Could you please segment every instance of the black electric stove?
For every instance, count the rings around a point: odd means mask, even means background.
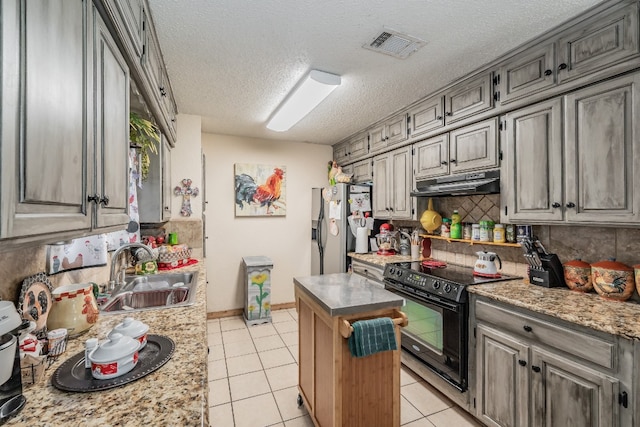
[[[503,274],[499,277],[481,277],[473,274],[473,268],[449,264],[444,267],[427,267],[420,261],[400,262],[387,264],[384,271],[384,280],[405,287],[420,293],[426,293],[447,300],[462,303],[467,302],[466,286],[500,281],[513,280],[521,277]]]

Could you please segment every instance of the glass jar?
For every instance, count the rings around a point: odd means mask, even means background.
[[[470,223],[463,223],[463,239],[466,240],[472,240],[472,224]]]
[[[487,220],[488,234],[489,242],[491,242],[494,240],[493,235],[495,224],[495,222],[491,220]]]
[[[441,229],[441,236],[443,237],[450,238],[451,236],[451,220],[447,218],[443,218],[442,220]]]
[[[499,243],[505,243],[506,241],[504,226],[503,224],[496,224],[494,228],[493,235],[493,241]]]
[[[507,224],[505,230],[505,237],[507,242],[511,243],[515,243],[516,241],[515,229],[514,225],[510,224]]]
[[[480,241],[480,224],[476,223],[474,224],[472,224],[472,235],[471,240],[476,241]]]
[[[479,241],[485,242],[489,242],[490,241],[489,232],[489,225],[488,221],[484,220],[486,221],[480,221],[480,230],[479,234],[480,236]]]

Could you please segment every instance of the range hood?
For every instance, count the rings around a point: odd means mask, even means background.
[[[443,177],[421,181],[417,181],[415,190],[410,193],[411,196],[418,197],[434,197],[455,196],[499,193],[500,189],[500,173],[498,169],[493,171],[479,172]]]

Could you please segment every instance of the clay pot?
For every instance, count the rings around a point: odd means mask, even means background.
[[[428,202],[428,207],[426,211],[425,210],[420,219],[421,224],[424,229],[430,234],[432,233],[440,227],[442,222],[442,217],[438,212],[433,209],[432,199],[430,198]]]
[[[579,292],[590,292],[593,288],[591,273],[591,266],[589,263],[585,262],[578,258],[578,259],[567,262],[563,265],[565,282],[570,289]]]
[[[624,301],[630,298],[635,288],[634,272],[633,268],[612,259],[607,261],[602,261],[592,264],[591,269],[593,287],[600,296],[606,299],[620,301]]]

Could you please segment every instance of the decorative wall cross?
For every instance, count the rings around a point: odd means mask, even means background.
[[[181,181],[182,186],[176,186],[173,193],[177,196],[182,196],[183,200],[181,210],[180,212],[182,216],[191,216],[192,212],[190,201],[191,197],[195,197],[199,194],[199,190],[197,187],[191,188],[192,180],[186,178]]]

